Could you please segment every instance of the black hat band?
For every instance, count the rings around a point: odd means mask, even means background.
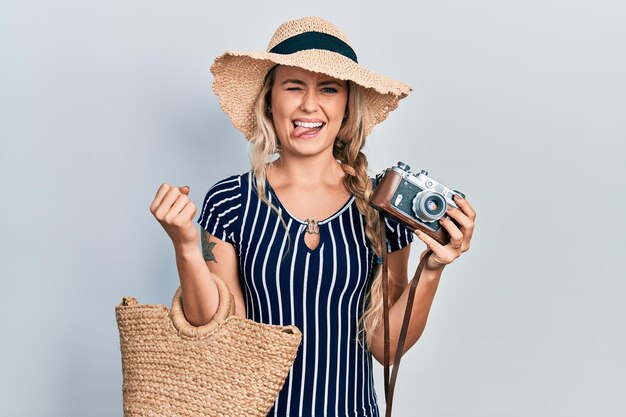
[[[357,56],[353,49],[346,43],[337,37],[321,32],[312,31],[299,34],[286,39],[272,48],[269,52],[286,55],[294,53],[302,50],[317,49],[327,50],[338,53],[358,63]]]

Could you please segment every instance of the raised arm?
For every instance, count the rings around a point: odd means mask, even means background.
[[[389,315],[390,330],[389,334],[390,350],[389,362],[392,366],[408,299],[409,286],[408,279],[408,262],[410,250],[410,245],[388,255],[388,268],[390,304]],[[424,269],[417,286],[410,319],[404,346],[404,353],[410,349],[419,339],[425,327],[429,313],[437,288],[441,274],[443,269],[428,270]],[[370,351],[378,363],[384,364],[384,329],[382,321],[376,330]]]
[[[243,292],[240,282],[238,263],[238,257],[235,249],[232,244],[225,242],[210,234],[205,229],[201,229],[201,237],[203,257],[206,264],[212,273],[216,274],[226,282],[235,300],[235,314],[246,319],[246,311]]]
[[[422,258],[428,250],[432,250],[432,254],[424,266],[415,293],[410,320],[404,345],[403,354],[411,348],[422,335],[443,269],[469,249],[474,230],[476,212],[466,199],[455,196],[455,201],[460,208],[448,207],[447,214],[456,221],[456,225],[448,216],[439,220],[449,233],[451,238],[449,243],[445,245],[440,244],[425,233],[418,231],[414,234],[429,247],[421,254]],[[409,251],[408,246],[400,250],[390,253],[388,257],[390,290],[389,328],[390,356],[389,361],[392,366],[408,299],[409,286],[408,279],[408,265]],[[370,349],[374,357],[382,364],[384,363],[384,329],[382,323],[375,331],[374,339]],[[400,291],[400,296],[395,299]]]
[[[235,297],[236,303],[236,314],[245,316],[245,308],[242,312],[241,291],[236,280],[232,278],[237,272],[237,259],[232,245],[226,243],[211,242],[207,237],[201,248],[197,241],[202,237],[193,221],[197,210],[195,204],[188,198],[189,187],[173,187],[163,182],[149,208],[152,213],[162,226],[172,241],[174,248],[182,295],[183,309],[186,318],[192,325],[199,326],[208,323],[213,317],[219,305],[219,296],[209,263],[215,262],[215,257],[223,258],[219,268],[215,268],[214,272],[226,281]],[[211,255],[214,259],[210,260]]]

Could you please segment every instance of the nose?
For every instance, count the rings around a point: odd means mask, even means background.
[[[318,101],[317,94],[315,89],[307,89],[302,97],[302,102],[300,107],[302,111],[309,113],[315,112],[318,106],[317,99]]]

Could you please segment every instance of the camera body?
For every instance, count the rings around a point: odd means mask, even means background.
[[[400,222],[412,230],[418,229],[426,233],[443,245],[449,243],[450,237],[446,229],[440,224],[439,220],[446,215],[447,206],[458,208],[452,197],[456,194],[465,197],[464,193],[449,188],[429,177],[427,171],[422,170],[417,174],[411,173],[410,166],[400,161],[397,165],[386,169],[375,177],[374,192],[370,199],[370,205]]]

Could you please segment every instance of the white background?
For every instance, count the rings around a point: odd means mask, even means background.
[[[249,170],[246,142],[218,106],[208,69],[214,57],[227,50],[264,50],[275,28],[285,20],[311,15],[325,17],[347,32],[363,66],[410,84],[415,89],[370,137],[366,150],[373,175],[401,159],[452,188],[463,190],[478,213],[472,248],[445,270],[423,338],[403,357],[394,404],[394,416],[568,416],[626,416],[626,308],[623,263],[625,228],[626,50],[626,5],[617,1],[507,1],[317,2],[103,1],[0,1],[0,282],[2,330],[0,349],[0,414],[7,416],[122,416],[120,351],[114,308],[126,294],[143,302],[169,305],[178,280],[171,242],[148,208],[161,182],[191,186],[191,197],[198,206],[210,186],[223,177]],[[376,366],[377,393],[383,411],[382,366]],[[413,244],[411,275],[424,244]]]

